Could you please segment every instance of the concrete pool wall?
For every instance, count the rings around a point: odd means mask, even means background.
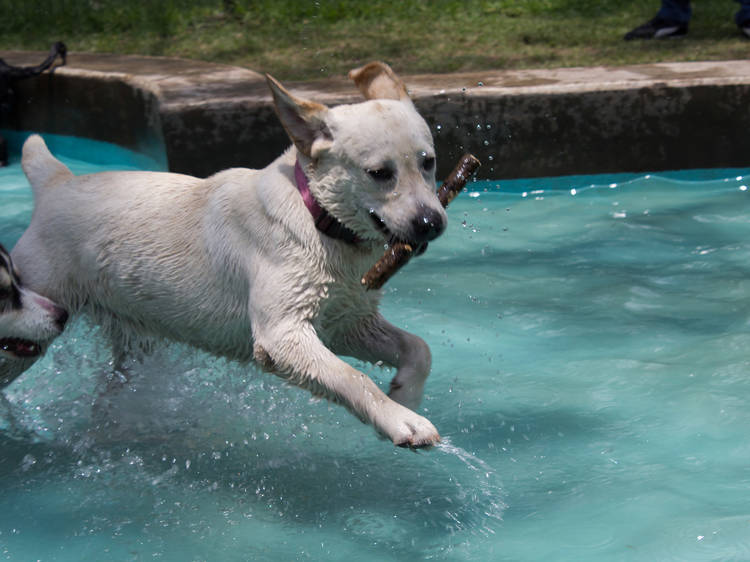
[[[478,177],[492,179],[715,167],[745,167],[750,165],[750,61],[651,64],[611,68],[569,68],[550,70],[507,70],[437,75],[403,75],[417,106],[433,130],[440,163],[439,176],[443,178],[463,152],[472,152],[484,162]],[[173,58],[71,53],[66,66],[17,84],[14,108],[0,125],[6,128],[82,136],[112,142],[165,160],[170,170],[202,177],[232,166],[264,167],[288,146],[288,140],[273,111],[263,75],[244,68]],[[296,95],[331,105],[362,100],[358,92],[345,77],[302,83],[284,83]],[[44,53],[0,51],[0,56],[12,65],[34,65],[44,58]]]

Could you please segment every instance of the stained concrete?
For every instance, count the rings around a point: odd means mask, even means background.
[[[506,178],[629,171],[651,171],[705,167],[747,167],[750,160],[750,61],[726,61],[544,70],[522,70],[403,76],[417,107],[433,129],[440,163],[439,175],[445,175],[463,152],[472,152],[484,162],[479,177]],[[2,125],[16,129],[84,136],[112,142],[157,156],[162,153],[173,171],[203,176],[231,166],[263,167],[276,157],[289,143],[273,112],[263,75],[244,68],[171,58],[71,53],[66,66],[18,84],[15,108]],[[351,83],[343,77],[323,81],[285,84],[297,95],[327,104],[350,103],[362,99]],[[9,64],[35,65],[45,53],[0,52]]]

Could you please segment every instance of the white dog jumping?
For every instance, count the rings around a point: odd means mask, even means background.
[[[401,80],[384,63],[372,63],[349,73],[368,101],[331,108],[295,97],[268,76],[277,114],[294,145],[263,170],[229,169],[205,179],[170,173],[142,172],[108,172],[76,177],[51,155],[40,136],[31,136],[23,147],[22,166],[33,188],[35,206],[32,221],[12,253],[33,288],[74,312],[85,311],[109,330],[117,351],[151,338],[169,338],[233,359],[253,360],[287,381],[340,404],[399,446],[429,447],[441,439],[432,423],[412,410],[419,405],[431,364],[430,350],[422,339],[393,326],[378,313],[379,291],[364,291],[359,279],[382,253],[384,244],[403,240],[418,248],[444,231],[447,217],[435,194],[435,153],[429,128],[415,109]],[[397,367],[388,396],[371,379],[339,358],[337,353]]]

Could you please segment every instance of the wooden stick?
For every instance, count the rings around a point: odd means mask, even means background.
[[[409,244],[400,242],[391,246],[371,269],[362,277],[361,282],[368,290],[380,289],[401,267],[407,263],[412,256],[415,249]],[[445,180],[436,195],[444,208],[448,205],[464,187],[469,178],[480,165],[480,161],[471,154],[464,154],[455,168]]]

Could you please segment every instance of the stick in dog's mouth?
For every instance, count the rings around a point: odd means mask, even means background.
[[[404,241],[393,240],[389,243],[389,247],[384,254],[361,279],[361,284],[369,290],[380,289],[402,266],[406,264],[413,255],[418,255],[426,248],[426,244],[415,245]],[[447,206],[463,188],[470,177],[480,165],[480,161],[474,156],[466,153],[459,161],[454,169],[445,180],[438,192],[438,197],[443,207]],[[370,215],[377,229],[386,234],[390,234],[390,232],[382,219],[371,210]]]
[[[402,246],[407,246],[414,249],[415,255],[419,255],[427,248],[427,242],[421,242],[417,243],[397,238],[387,226],[382,218],[372,210],[370,212],[370,218],[378,231],[385,236],[389,247]]]

